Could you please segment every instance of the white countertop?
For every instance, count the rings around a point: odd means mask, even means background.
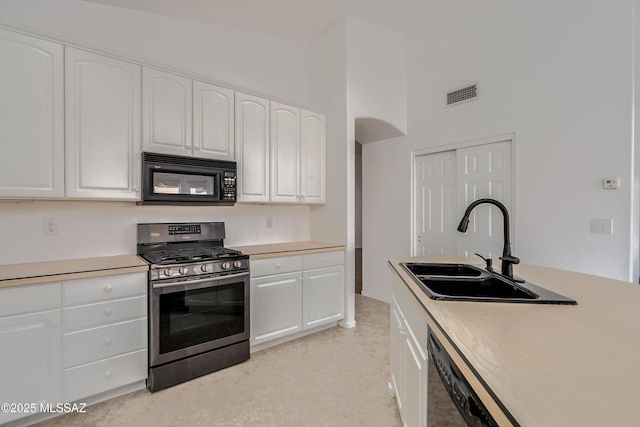
[[[400,266],[399,262],[458,262],[478,264],[477,259],[433,255],[389,261],[390,266],[415,295],[428,313],[430,325],[436,324],[484,384],[521,426],[639,426],[637,411],[640,379],[640,285],[579,273],[522,264],[514,266],[514,273],[528,281],[576,300],[578,305],[559,305],[481,302],[438,301],[428,298]]]
[[[148,271],[148,264],[137,255],[121,255],[119,256],[111,256],[54,261],[26,263],[22,264],[0,265],[0,288],[5,287],[43,283],[91,277]],[[328,243],[313,241],[301,241],[297,242],[290,242],[234,247],[254,259],[259,259],[324,252],[344,250],[345,246]]]
[[[4,287],[52,282],[63,280],[70,280],[88,277],[131,273],[148,271],[149,267],[147,263],[136,255],[122,255],[120,256],[113,256],[56,261],[26,263],[22,264],[0,265],[0,287]]]
[[[291,242],[232,247],[239,250],[245,254],[249,255],[251,259],[260,259],[284,256],[304,255],[305,254],[345,250],[345,246],[322,242],[314,241],[301,241],[297,242]]]

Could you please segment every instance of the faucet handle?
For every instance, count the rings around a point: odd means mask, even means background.
[[[518,264],[520,263],[520,259],[517,257],[510,255],[507,256],[499,257],[500,260],[505,261],[511,264]]]
[[[474,254],[479,257],[485,261],[486,265],[486,269],[487,271],[491,271],[493,270],[492,263],[492,259],[490,258],[486,258],[483,256],[477,253]]]

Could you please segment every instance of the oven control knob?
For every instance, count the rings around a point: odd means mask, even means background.
[[[208,264],[203,264],[201,267],[201,271],[204,272],[208,272],[210,269],[210,265]]]
[[[171,268],[166,268],[164,271],[164,275],[169,277],[172,276],[173,272]]]
[[[186,275],[188,271],[188,268],[184,266],[183,266],[179,268],[179,273],[182,275]]]
[[[242,266],[242,262],[238,260],[237,260],[233,262],[233,266],[236,268],[241,268]]]
[[[227,262],[223,262],[221,266],[223,270],[227,270],[231,267],[231,263]]]

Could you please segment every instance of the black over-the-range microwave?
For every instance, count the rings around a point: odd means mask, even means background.
[[[168,155],[144,152],[142,156],[142,199],[140,204],[175,204],[232,206],[236,201],[237,164],[233,161],[214,160],[173,155]]]

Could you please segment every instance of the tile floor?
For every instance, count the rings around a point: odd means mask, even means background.
[[[395,427],[401,425],[395,399],[387,394],[389,371],[389,304],[356,294],[356,327],[351,329],[336,327],[293,341],[252,354],[249,361],[152,394],[143,390],[88,407],[85,414],[70,414],[40,423],[40,427],[84,426],[101,427],[134,426],[276,426],[280,427],[325,426],[354,426]]]

